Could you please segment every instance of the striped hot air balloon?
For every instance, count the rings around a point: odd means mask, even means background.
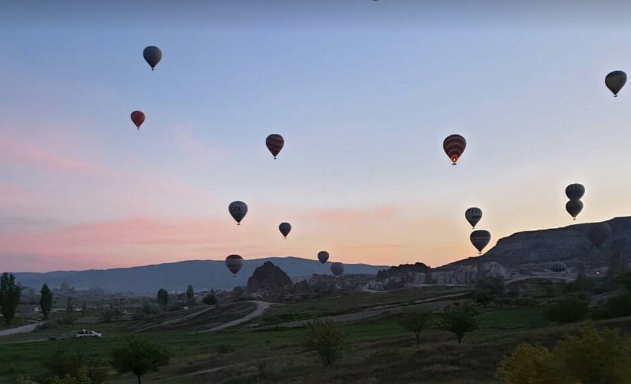
[[[471,233],[470,237],[470,241],[479,252],[481,254],[483,249],[487,246],[491,239],[491,233],[485,230],[476,230]]]
[[[585,188],[583,185],[576,183],[567,186],[565,190],[566,196],[571,200],[579,200],[584,196],[585,192]]]
[[[567,266],[562,262],[556,262],[552,265],[551,270],[551,271],[556,272],[563,272],[567,270]]]
[[[466,142],[465,138],[460,135],[456,134],[452,134],[445,139],[443,143],[443,147],[445,152],[452,162],[453,165],[456,165],[457,161],[462,155],[466,147]]]
[[[470,207],[472,208],[467,209],[465,213],[465,217],[467,221],[471,224],[474,230],[476,225],[481,219],[482,217],[482,211],[480,208],[474,207]]]
[[[605,83],[608,89],[613,93],[614,97],[616,97],[620,91],[625,85],[627,80],[627,76],[625,72],[618,70],[619,71],[614,71],[608,74],[605,79]]]
[[[573,218],[575,220],[582,210],[584,205],[583,204],[581,200],[571,200],[566,203],[566,209],[567,211]]]
[[[131,114],[131,119],[132,121],[136,126],[139,131],[141,125],[144,123],[145,119],[145,114],[141,111],[133,111]]]
[[[233,274],[234,278],[242,267],[244,259],[239,255],[237,255],[233,254],[228,256],[225,261],[226,266],[230,271]]]
[[[284,139],[281,135],[277,134],[270,134],[266,139],[266,145],[268,149],[274,157],[275,160],[282,149],[284,145]]]
[[[586,232],[587,237],[596,248],[599,248],[610,236],[612,232],[611,226],[605,222],[597,223],[590,225]]]

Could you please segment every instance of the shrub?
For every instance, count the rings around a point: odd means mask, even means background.
[[[100,361],[96,355],[91,355],[85,356],[79,352],[70,353],[63,349],[59,349],[53,354],[41,362],[46,372],[41,376],[35,379],[38,383],[51,384],[99,384],[104,382],[107,377],[107,371],[101,367]]]
[[[208,293],[203,299],[204,304],[209,305],[213,305],[217,304],[218,301],[214,293]]]
[[[230,344],[224,343],[220,344],[216,347],[218,353],[223,354],[225,354],[230,353],[235,351],[235,347]]]
[[[482,313],[478,306],[469,304],[454,306],[445,308],[441,313],[439,321],[436,327],[441,330],[451,332],[455,334],[459,344],[460,344],[465,334],[473,331],[479,329],[479,323],[478,316]]]
[[[584,319],[588,313],[588,302],[575,298],[568,298],[563,300],[558,301],[549,307],[546,311],[546,317],[550,320],[559,323],[569,323],[578,321]]]
[[[108,322],[117,321],[120,317],[122,315],[122,311],[117,307],[111,307],[111,306],[102,310],[101,309],[100,315],[101,321],[108,323]]]
[[[414,333],[416,341],[417,349],[420,344],[420,338],[421,332],[427,328],[429,323],[431,319],[432,314],[433,313],[418,309],[414,310],[412,308],[401,313],[400,318],[400,322],[403,327],[408,331]]]
[[[343,357],[348,348],[346,336],[332,320],[328,319],[323,321],[319,320],[310,321],[306,326],[306,333],[304,339],[304,344],[307,350],[314,352],[322,361],[325,366],[330,366],[336,361]]]
[[[611,297],[603,303],[594,309],[592,316],[596,319],[607,319],[621,317],[631,316],[631,294],[627,293],[628,294],[624,294]]]
[[[504,357],[497,370],[498,376],[510,384],[571,384],[578,383],[601,384],[628,384],[631,376],[631,354],[629,350],[629,340],[627,336],[621,336],[618,330],[604,329],[599,331],[591,324],[581,329],[578,336],[565,335],[551,351],[541,345],[521,344],[511,353]]]
[[[139,384],[141,383],[141,378],[148,373],[158,371],[160,367],[168,365],[170,358],[168,350],[159,345],[144,339],[133,337],[129,337],[125,345],[111,351],[111,365],[116,369],[118,373],[123,374],[131,372],[137,377]]]

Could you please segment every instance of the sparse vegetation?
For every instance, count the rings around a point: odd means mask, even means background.
[[[92,384],[99,384],[104,382],[107,377],[107,372],[102,366],[98,356],[93,354],[85,356],[80,352],[69,352],[64,349],[57,349],[53,354],[44,359],[41,363],[46,371],[34,380],[43,384],[55,384],[62,383],[67,384],[71,383]]]
[[[316,320],[309,322],[306,326],[306,332],[304,342],[306,349],[312,351],[321,359],[325,366],[330,366],[336,361],[343,357],[348,348],[346,336],[342,330],[331,320]]]
[[[212,293],[208,293],[203,299],[204,304],[209,305],[213,305],[217,304],[218,301],[214,293],[210,292]]]

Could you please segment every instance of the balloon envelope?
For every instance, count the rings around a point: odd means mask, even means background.
[[[579,200],[584,196],[585,192],[585,188],[583,185],[575,183],[576,184],[571,184],[567,186],[565,192],[568,199],[573,200]]]
[[[238,225],[240,225],[240,223],[246,215],[248,211],[248,207],[247,206],[244,202],[240,201],[234,201],[236,202],[232,202],[229,206],[229,211],[232,217],[237,221]]]
[[[556,272],[564,272],[567,268],[567,267],[564,263],[560,262],[557,262],[553,264],[551,268],[551,271]]]
[[[344,272],[344,266],[343,264],[339,262],[334,262],[336,263],[332,263],[330,268],[333,275],[337,277],[342,276]]]
[[[322,265],[323,265],[328,261],[329,257],[329,253],[326,251],[320,251],[317,256]]]
[[[463,153],[466,147],[466,140],[460,135],[456,134],[452,134],[445,139],[443,143],[443,148],[445,152],[452,162],[454,166]]]
[[[230,255],[226,258],[225,262],[226,266],[235,277],[241,268],[243,264],[243,259],[241,256],[237,255]]]
[[[610,236],[612,232],[611,226],[607,223],[604,222],[600,223],[591,224],[587,230],[586,234],[588,238],[595,247],[600,247]]]
[[[162,53],[161,51],[158,47],[152,46],[147,46],[143,51],[143,56],[145,60],[150,66],[153,71],[155,67],[158,63],[159,63],[162,57]]]
[[[582,201],[578,200],[571,200],[566,203],[566,209],[569,214],[575,219],[582,210],[584,205],[583,205]]]
[[[605,83],[607,87],[614,95],[615,98],[626,83],[627,77],[625,72],[617,70],[619,71],[614,71],[610,73],[606,76]]]
[[[131,114],[131,119],[132,121],[136,126],[139,131],[141,125],[144,123],[145,119],[145,114],[141,111],[133,111]]]
[[[487,246],[491,239],[491,233],[485,230],[476,230],[471,233],[470,238],[471,242],[477,250],[481,253],[483,249]]]
[[[284,145],[284,139],[281,135],[277,134],[270,134],[266,139],[266,145],[269,151],[271,152],[275,159],[282,149]]]
[[[289,233],[290,233],[291,229],[292,228],[290,223],[284,222],[279,225],[279,229],[282,235],[286,238]]]
[[[466,210],[465,215],[466,220],[468,221],[473,228],[475,228],[476,224],[481,220],[482,216],[482,212],[481,208],[473,207]]]

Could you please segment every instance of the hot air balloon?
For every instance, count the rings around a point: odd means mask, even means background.
[[[244,202],[240,201],[234,201],[236,202],[232,202],[229,206],[229,211],[232,217],[236,220],[238,225],[240,225],[240,223],[248,212],[248,208],[246,204]]]
[[[556,272],[564,272],[567,268],[567,266],[562,262],[556,262],[552,265],[551,270],[551,271]]]
[[[326,251],[320,251],[317,256],[322,265],[324,265],[327,261],[329,258],[329,253]]]
[[[278,134],[270,134],[266,139],[266,145],[269,151],[271,152],[275,159],[282,149],[284,145],[284,140],[282,136]]]
[[[232,254],[234,255],[230,255],[226,258],[225,263],[227,267],[233,275],[235,277],[241,268],[243,264],[243,259],[241,256]]]
[[[143,51],[143,56],[145,60],[150,66],[153,71],[154,69],[160,61],[162,57],[162,53],[160,49],[158,47],[152,46],[147,46]]]
[[[583,185],[575,183],[576,184],[571,184],[566,187],[565,192],[568,199],[573,200],[579,200],[583,197],[585,192],[585,188]]]
[[[615,98],[617,95],[626,83],[627,77],[625,72],[618,70],[608,74],[605,79],[605,83],[607,87],[614,95]]]
[[[466,220],[470,223],[471,226],[475,229],[476,224],[481,220],[482,216],[482,212],[481,208],[473,207],[466,210],[465,215]]]
[[[578,200],[571,200],[566,203],[566,209],[568,213],[572,216],[575,221],[577,219],[576,218],[583,208],[583,204],[582,201]]]
[[[461,136],[456,134],[452,134],[444,140],[443,145],[444,150],[447,155],[451,160],[454,166],[463,153],[466,147],[466,140]]]
[[[332,263],[330,268],[332,273],[335,277],[339,277],[343,275],[344,271],[344,266],[343,264],[339,262],[334,262],[336,263]]]
[[[141,125],[144,123],[145,119],[145,114],[141,111],[133,111],[131,114],[131,119],[132,121],[136,126],[139,131]]]
[[[588,238],[595,247],[598,248],[609,238],[612,232],[611,226],[605,222],[600,223],[591,224],[587,230],[586,234]]]
[[[284,236],[285,240],[287,236],[290,232],[291,230],[291,224],[286,222],[284,222],[279,225],[279,229],[281,233]]]
[[[470,237],[470,241],[479,252],[481,254],[482,250],[487,246],[491,239],[491,233],[485,230],[476,230],[471,233]]]

